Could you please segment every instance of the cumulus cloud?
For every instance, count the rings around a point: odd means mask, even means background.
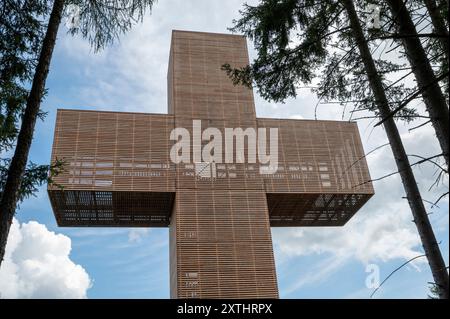
[[[75,263],[70,259],[71,239],[67,236],[49,231],[46,226],[34,221],[20,224],[15,218],[10,231],[5,257],[0,270],[0,297],[5,298],[87,298],[87,292],[92,283],[88,274],[82,266]]]

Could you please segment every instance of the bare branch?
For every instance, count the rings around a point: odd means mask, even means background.
[[[366,154],[362,156],[357,159],[349,166],[345,169],[345,171],[340,174],[341,177],[348,172],[348,170],[352,168],[357,163],[365,158],[376,151],[386,146],[390,145],[390,143],[386,143],[384,144],[379,146],[373,149]]]
[[[414,130],[424,126],[430,123],[432,121],[430,120],[427,121],[419,125],[409,129],[409,133],[410,132]]]
[[[437,205],[442,198],[444,198],[444,197],[449,195],[449,192],[445,192],[447,193],[442,194],[436,201],[433,205],[433,206],[437,206]]]
[[[388,114],[388,115],[374,126],[378,126],[382,124],[387,120],[392,117],[402,109],[411,101],[426,90],[431,86],[435,84],[435,83],[445,79],[449,75],[448,71],[443,74],[427,85],[418,90],[407,99],[403,102],[394,110]]]
[[[411,154],[412,155],[408,155],[408,156],[420,158],[422,161],[415,163],[416,165],[421,164],[428,161],[429,162],[433,164],[438,167],[438,168],[446,173],[448,173],[448,170],[442,167],[441,165],[431,159],[433,159],[437,157],[435,156],[427,158],[424,157],[419,155]],[[438,157],[442,156],[444,154],[439,154]]]
[[[374,40],[381,39],[396,39],[413,38],[411,37],[418,38],[443,38],[447,37],[446,35],[434,33],[413,34],[401,34],[395,33],[397,34],[385,35],[387,36],[382,36],[371,38],[371,40],[376,39]]]
[[[368,183],[379,181],[389,177],[400,173],[402,171],[396,171],[375,179],[372,179],[356,185],[354,186],[352,187],[354,188],[358,188],[356,187],[362,186]],[[410,167],[415,167],[413,166],[419,165],[434,158],[440,157],[444,155],[442,154],[438,154],[440,155],[431,156],[433,157],[423,159],[417,162],[410,165]]]
[[[378,287],[374,290],[370,296],[371,299],[375,294],[388,279],[396,272],[411,262],[419,258],[426,257],[426,255],[424,254],[422,255],[417,256],[413,258],[412,258],[394,270],[384,279]]]

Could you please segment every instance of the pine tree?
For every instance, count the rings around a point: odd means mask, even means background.
[[[85,38],[89,40],[93,48],[97,51],[110,44],[122,34],[128,31],[135,22],[142,20],[147,9],[151,9],[154,0],[122,0],[100,1],[78,0],[54,0],[41,47],[37,65],[31,83],[31,89],[27,97],[25,109],[22,116],[22,121],[13,156],[10,163],[0,202],[0,266],[3,259],[9,231],[19,198],[19,191],[21,187],[21,181],[25,173],[28,156],[34,133],[35,124],[39,114],[40,104],[45,92],[45,85],[60,23],[63,16],[64,9],[68,4],[78,5],[80,9],[79,25],[70,30],[72,34],[80,33]]]
[[[0,131],[0,151],[2,155],[0,159],[0,198],[1,198],[8,174],[8,170],[11,160],[8,156],[8,152],[14,147],[17,137],[19,126],[29,92],[25,84],[32,78],[37,62],[38,54],[45,29],[45,25],[40,17],[45,16],[48,12],[47,2],[40,0],[17,0],[15,1],[5,1],[0,10]],[[52,182],[51,177],[59,172],[62,163],[58,162],[51,166],[47,165],[38,165],[31,163],[26,167],[18,193],[18,199],[19,203],[28,197],[33,195],[38,191],[37,187],[47,182]],[[45,114],[41,112],[38,117],[44,118]]]
[[[424,0],[425,5],[427,9],[429,15],[431,19],[434,30],[439,36],[439,41],[448,62],[450,49],[449,40],[449,32],[445,22],[445,20],[448,14],[448,8],[447,6],[448,2],[442,0],[439,5],[433,0]]]
[[[388,118],[389,112],[388,101],[381,81],[366,40],[352,0],[343,0],[354,35],[355,41],[360,52],[361,57],[365,66],[370,85],[374,94],[376,103],[380,111],[380,115],[385,119],[384,126],[397,164],[407,197],[422,243],[426,255],[436,284],[439,288],[439,294],[440,298],[448,299],[449,278],[446,267],[426,211],[405,150],[402,143],[400,135],[392,118]]]
[[[234,27],[230,30],[242,32],[253,40],[258,55],[251,65],[236,69],[225,63],[223,67],[234,83],[250,86],[255,85],[263,98],[275,101],[283,101],[289,97],[295,97],[300,84],[310,84],[314,78],[320,80],[316,91],[320,98],[335,99],[344,104],[350,102],[355,105],[355,110],[373,110],[379,118],[385,119],[384,126],[419,234],[436,283],[441,288],[440,297],[448,297],[448,275],[414,176],[399,133],[393,118],[388,116],[399,104],[410,98],[411,90],[405,90],[400,81],[387,82],[383,75],[404,69],[404,66],[380,59],[374,59],[370,46],[371,40],[367,35],[369,30],[363,31],[352,0],[334,1],[262,0],[258,6],[245,6],[240,19],[234,22]],[[409,120],[417,116],[414,110],[401,108],[401,112],[395,116]]]
[[[434,128],[442,150],[447,166],[449,165],[449,111],[446,100],[423,47],[413,22],[407,8],[406,3],[402,0],[388,0],[387,2],[391,9],[393,22],[398,26],[398,36],[401,40],[405,49],[405,54],[409,61],[418,84],[419,89],[422,93],[423,98],[427,111],[430,115],[430,120]],[[441,32],[448,37],[448,32],[438,16],[435,13],[432,17],[432,21],[436,23],[439,29],[438,32]],[[448,38],[443,38],[444,47],[448,50]],[[428,6],[433,9],[432,1],[427,0]],[[435,10],[431,10],[434,14]],[[448,73],[444,77],[448,77]]]
[[[45,30],[45,25],[39,16],[46,16],[48,9],[45,1],[39,0],[21,0],[19,1],[5,1],[0,9],[0,128],[0,152],[6,152],[13,147],[19,130],[18,124],[25,107],[26,101],[29,91],[26,85],[32,77],[37,63],[38,54]]]

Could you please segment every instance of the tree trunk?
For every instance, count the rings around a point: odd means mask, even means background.
[[[439,9],[434,0],[423,0],[426,6],[433,25],[434,29],[437,34],[445,36],[439,38],[442,47],[445,51],[446,58],[448,62],[449,56],[449,33],[445,24],[445,21],[439,10]]]
[[[42,46],[31,89],[28,97],[25,111],[22,118],[22,122],[14,154],[9,167],[7,179],[0,202],[0,267],[4,257],[6,245],[10,228],[17,205],[18,196],[21,180],[25,170],[32,141],[36,121],[40,106],[43,96],[51,59],[56,40],[59,25],[61,21],[64,5],[64,0],[55,0],[53,6],[44,40]]]
[[[426,211],[406,153],[399,133],[392,116],[384,122],[384,126],[402,181],[420,238],[431,269],[434,280],[439,289],[439,294],[440,298],[448,298],[449,278],[448,273]],[[344,0],[343,3],[345,7],[355,39],[357,45],[366,70],[370,85],[374,95],[376,105],[382,117],[386,117],[390,112],[388,101],[379,75],[372,57],[363,32],[352,0]]]
[[[419,89],[423,90],[422,96],[427,110],[430,116],[430,120],[434,128],[448,168],[449,164],[449,110],[443,93],[432,68],[426,53],[419,38],[414,36],[409,36],[402,39],[403,44],[409,61],[418,84]],[[399,34],[413,35],[417,35],[416,29],[403,0],[387,0],[391,9],[393,17],[396,17],[395,22],[399,28]],[[448,45],[448,38],[446,40]]]

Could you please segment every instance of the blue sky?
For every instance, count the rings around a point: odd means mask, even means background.
[[[37,163],[49,163],[56,108],[66,108],[163,113],[167,111],[166,76],[171,29],[213,32],[227,32],[243,3],[235,0],[227,1],[196,0],[192,1],[170,0],[157,2],[151,14],[146,17],[143,24],[137,26],[116,44],[95,55],[85,40],[67,35],[65,27],[61,26],[47,84],[48,94],[43,104],[43,110],[49,112],[45,121],[37,124],[30,159]],[[282,228],[272,230],[279,288],[281,298],[368,298],[373,290],[366,288],[366,265],[375,263],[380,269],[381,280],[406,260],[422,253],[420,243],[397,175],[374,184],[377,195],[343,228]],[[15,234],[21,233],[23,237],[40,232],[52,231],[70,237],[70,249],[64,257],[70,259],[71,273],[80,275],[88,284],[78,288],[81,296],[92,298],[169,298],[168,229],[57,228],[45,189],[43,186],[36,197],[25,200],[15,218],[23,225]],[[427,283],[433,279],[423,258],[393,276],[375,295],[380,298],[425,298],[427,293]],[[307,90],[300,90],[298,98],[289,100],[284,104],[268,103],[256,95],[257,116],[268,117],[314,119],[315,94]],[[439,150],[430,126],[409,132],[410,125],[398,124],[408,153],[426,156],[438,154]],[[440,208],[426,206],[434,213],[430,215],[448,265],[448,199],[440,201]],[[435,170],[429,164],[414,168],[424,198],[432,201],[448,190],[448,180],[429,191]],[[379,177],[396,170],[389,148],[384,148],[367,157],[372,177]],[[368,151],[387,142],[382,128],[373,128],[373,123],[363,120],[358,122],[365,150]],[[48,284],[39,290],[40,295],[33,294],[34,288],[13,288],[17,297],[61,297],[67,284],[55,282],[53,287]],[[318,119],[342,119],[342,109],[335,105],[321,105],[318,110]],[[14,277],[0,276],[0,286],[20,280],[20,266],[14,265]],[[33,233],[24,223],[35,221],[47,227]],[[44,280],[44,276],[36,279],[35,288]],[[252,43],[248,43],[253,57]]]

